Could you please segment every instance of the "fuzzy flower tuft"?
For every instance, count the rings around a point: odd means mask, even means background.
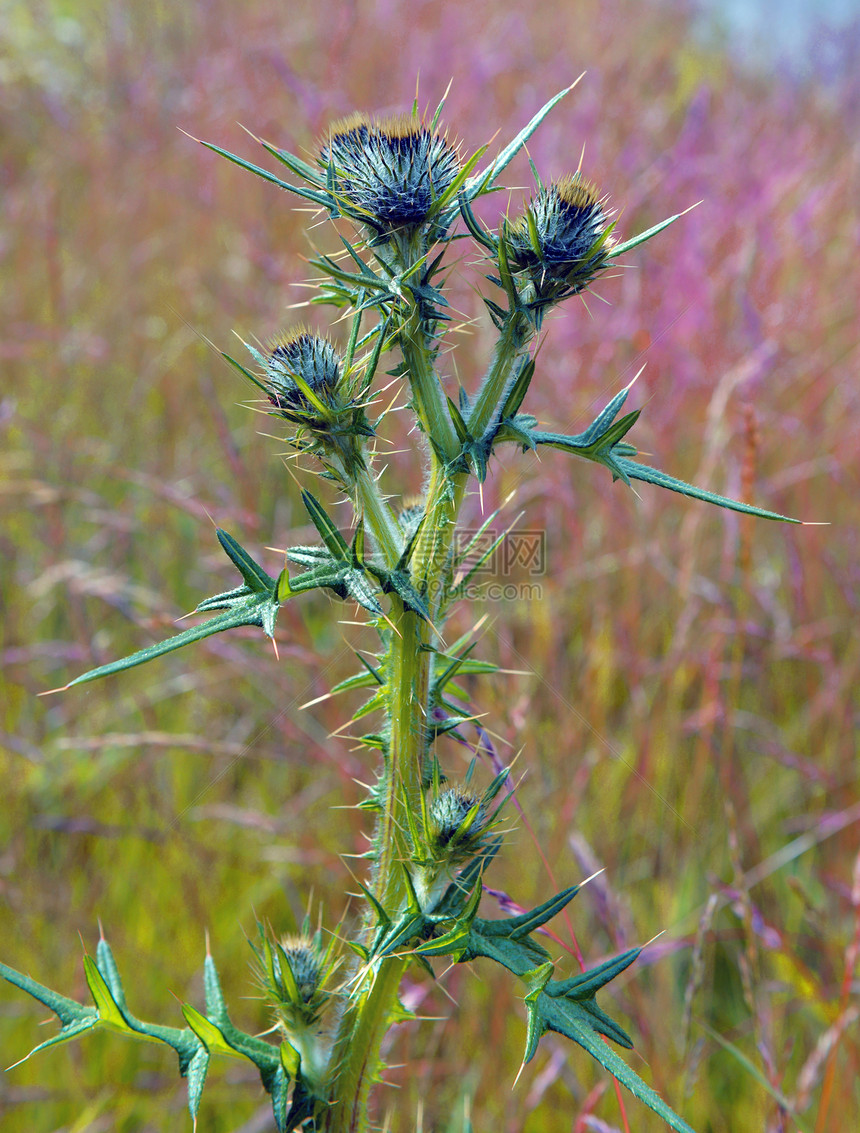
[[[285,936],[279,940],[268,938],[260,927],[260,943],[252,945],[256,956],[255,970],[265,1000],[282,1026],[290,1033],[315,1024],[323,1012],[331,994],[324,987],[332,969],[321,949],[318,936]]]
[[[461,169],[457,149],[449,143],[445,134],[434,133],[416,118],[404,114],[376,121],[357,114],[332,125],[328,139],[321,147],[320,163],[330,171],[330,187],[342,212],[384,234],[400,228],[417,229],[432,219],[436,202],[453,183]]]
[[[292,413],[312,410],[313,406],[296,380],[297,376],[321,401],[328,402],[341,380],[341,359],[329,340],[301,329],[275,339],[268,346],[269,400],[285,416]]]
[[[541,188],[528,206],[525,214],[510,225],[507,232],[511,267],[516,271],[526,271],[531,277],[541,302],[555,302],[584,290],[605,267],[612,240],[606,233],[608,217],[596,187],[575,175],[565,177],[546,188]]]
[[[310,1002],[317,990],[322,972],[320,958],[312,940],[305,937],[288,937],[281,940],[281,954],[289,964],[300,998],[306,1003]]]
[[[488,817],[485,805],[480,797],[465,789],[456,786],[443,790],[430,804],[428,812],[432,842],[435,849],[445,851],[452,856],[474,853],[480,842],[487,825]]]
[[[409,496],[404,499],[402,508],[398,515],[398,522],[402,531],[407,538],[411,538],[416,532],[425,512],[425,503],[422,497],[416,496]]]

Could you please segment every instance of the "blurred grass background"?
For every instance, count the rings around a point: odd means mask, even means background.
[[[334,807],[357,800],[369,759],[331,732],[349,713],[341,701],[298,710],[351,670],[347,643],[371,645],[343,608],[316,597],[289,604],[279,616],[279,664],[261,635],[236,633],[106,682],[39,699],[83,670],[163,637],[201,598],[235,583],[209,517],[276,570],[274,547],[308,538],[297,490],[216,349],[287,326],[311,245],[294,202],[194,144],[178,128],[260,160],[237,124],[302,153],[332,119],[359,107],[376,113],[409,107],[419,71],[421,102],[434,105],[454,75],[445,121],[468,149],[515,132],[549,96],[587,69],[587,77],[534,138],[529,150],[545,178],[582,166],[619,207],[625,236],[701,200],[701,205],[597,288],[604,299],[570,304],[551,324],[528,407],[552,427],[575,431],[647,361],[630,401],[645,408],[634,440],[670,473],[827,526],[792,528],[738,518],[641,485],[640,499],[597,469],[552,452],[541,460],[505,453],[486,504],[519,490],[507,513],[549,533],[541,601],[492,605],[482,654],[529,675],[475,684],[474,701],[526,774],[518,795],[558,888],[604,867],[569,910],[589,962],[663,932],[605,1002],[636,1038],[631,1063],[699,1130],[847,1130],[860,1112],[856,966],[860,927],[858,752],[858,300],[858,84],[846,35],[827,68],[803,79],[738,66],[722,46],[695,38],[686,6],[544,0],[532,7],[381,0],[377,4],[103,0],[6,0],[0,6],[0,366],[0,603],[2,618],[0,957],[63,992],[85,999],[78,934],[92,952],[100,918],[125,976],[131,1008],[144,1018],[179,1023],[175,996],[200,1003],[205,929],[237,1024],[252,1031],[268,1026],[248,974],[255,916],[290,932],[311,900],[336,925],[352,882],[341,854],[363,850],[363,815]],[[399,1129],[460,1130],[466,1105],[478,1130],[541,1131],[663,1127],[628,1097],[623,1114],[607,1079],[575,1047],[549,1037],[512,1091],[525,1037],[519,987],[481,966],[445,977],[446,996],[417,979],[409,1002],[430,1020],[395,1030],[378,1118]],[[172,1053],[100,1034],[41,1055],[0,1078],[3,1130],[157,1131],[190,1127]],[[203,1098],[201,1130],[270,1130],[270,1110],[250,1067],[216,1062]],[[546,898],[554,884],[522,824],[491,880],[523,906]],[[7,986],[0,997],[0,1051],[7,1066],[48,1035],[37,1004]],[[474,384],[491,337],[481,326],[457,341],[456,376]],[[463,311],[477,314],[468,254],[454,286]],[[410,491],[419,477],[394,459],[395,482]],[[528,185],[525,161],[508,183]]]

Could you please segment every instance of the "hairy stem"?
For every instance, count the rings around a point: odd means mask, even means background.
[[[383,960],[369,976],[360,995],[352,998],[343,1019],[332,1057],[334,1072],[327,1108],[319,1115],[318,1126],[320,1133],[367,1133],[370,1126],[368,1111],[368,1094],[376,1079],[381,1043],[390,1025],[392,1010],[396,1004],[398,990],[409,961],[393,957]]]
[[[444,461],[454,460],[459,448],[457,437],[450,417],[444,392],[433,363],[425,329],[420,325],[416,311],[408,326],[404,326],[400,336],[401,348],[408,373],[416,412],[422,427],[435,446],[433,457],[435,462],[438,453]]]
[[[406,813],[417,814],[420,804],[424,759],[427,746],[427,724],[430,654],[425,650],[427,632],[425,623],[415,614],[405,609],[399,599],[395,599],[388,682],[388,737],[385,772],[385,791],[377,834],[377,860],[374,886],[378,900],[387,908],[397,908],[404,895],[401,860],[408,829]]]
[[[363,515],[371,535],[387,566],[392,567],[397,563],[403,548],[403,536],[396,519],[369,470],[363,469],[356,474],[354,482],[354,508]]]
[[[528,352],[533,334],[533,328],[523,312],[511,312],[496,346],[492,360],[477,395],[468,418],[467,424],[473,436],[479,439],[500,412],[506,395]]]
[[[425,623],[394,598],[388,692],[388,741],[386,753],[384,795],[378,823],[376,842],[377,858],[373,886],[378,902],[392,914],[402,907],[406,895],[402,864],[404,853],[408,851],[407,812],[417,813],[422,789],[422,768],[426,747],[426,721],[430,654],[423,647],[426,634]],[[390,956],[354,973],[362,989],[352,993],[340,1022],[331,1060],[329,1102],[321,1127],[328,1133],[365,1133],[368,1128],[367,1095],[378,1074],[380,1045],[395,1012],[398,988],[409,961]],[[366,924],[365,943],[369,944],[371,924]]]
[[[387,674],[387,728],[384,770],[375,843],[376,860],[372,886],[376,899],[393,919],[404,910],[408,895],[404,872],[412,852],[409,816],[418,815],[424,783],[424,763],[428,748],[429,683],[431,654],[427,644],[433,628],[393,596]],[[432,328],[422,320],[417,305],[402,322],[399,337],[419,424],[431,441],[431,471],[425,499],[425,517],[410,565],[411,583],[424,594],[432,618],[444,604],[443,582],[469,474],[455,463],[461,448],[434,363]],[[370,1086],[378,1077],[381,1042],[395,1014],[397,992],[409,961],[391,956],[358,967],[354,974],[355,984],[341,1018],[331,1059],[328,1100],[322,1127],[329,1133],[366,1133],[369,1127],[367,1104]],[[528,351],[533,330],[522,312],[511,312],[469,418],[472,436],[480,437],[498,415],[506,393]],[[391,565],[397,559],[402,537],[369,472],[355,481],[355,498],[379,547]],[[365,924],[364,945],[371,943],[374,926],[371,918]]]

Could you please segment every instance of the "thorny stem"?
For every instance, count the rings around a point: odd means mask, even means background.
[[[426,747],[426,723],[430,654],[424,649],[426,625],[395,598],[388,684],[388,734],[384,791],[376,838],[377,859],[373,886],[377,900],[389,911],[401,908],[405,895],[401,848],[406,849],[406,811],[417,812],[422,784],[422,768]],[[322,1127],[329,1133],[364,1133],[368,1129],[367,1096],[377,1076],[380,1047],[396,1009],[398,988],[410,960],[388,957],[371,965],[368,971],[354,974],[362,986],[361,992],[351,996],[340,1022],[331,1060],[329,1105],[322,1117]],[[371,925],[366,924],[365,943],[369,943]]]
[[[433,364],[424,329],[418,323],[417,310],[401,333],[401,348],[408,371],[416,411],[422,427],[444,460],[449,461],[455,458],[459,447],[441,383]],[[435,450],[433,456],[435,462]]]
[[[426,518],[414,557],[413,578],[416,584],[426,591],[431,611],[435,612],[442,598],[440,591],[440,577],[450,548],[457,519],[464,498],[468,475],[467,471],[450,469],[434,458],[426,500]],[[523,314],[513,311],[496,346],[493,358],[468,418],[467,425],[473,437],[481,438],[499,413],[507,392],[528,352],[532,336],[531,326]]]
[[[372,475],[367,469],[362,469],[356,474],[354,482],[354,501],[357,511],[363,513],[367,527],[387,566],[393,567],[399,559],[403,545],[403,535],[389,506]]]
[[[468,428],[474,437],[481,438],[504,402],[504,398],[528,352],[534,330],[525,315],[520,312],[511,312],[496,346],[492,360],[476,397],[467,421]]]
[[[430,653],[424,648],[426,641],[425,625],[417,615],[405,609],[399,599],[394,599],[397,610],[393,619],[393,633],[390,654],[388,694],[388,735],[383,806],[377,833],[377,855],[375,887],[378,900],[387,908],[397,908],[403,896],[403,883],[399,850],[407,838],[408,825],[405,814],[418,814],[427,739],[427,721]]]
[[[392,1009],[396,1004],[398,990],[409,961],[394,956],[382,961],[367,979],[361,994],[352,998],[342,1019],[338,1039],[331,1057],[332,1074],[329,1106],[319,1117],[319,1129],[329,1133],[366,1133],[369,1127],[367,1106],[369,1092],[375,1080],[380,1047],[391,1022]]]
[[[431,653],[427,647],[430,627],[395,596],[392,602],[387,687],[387,729],[383,788],[375,841],[376,861],[372,886],[376,897],[384,909],[395,912],[402,907],[406,896],[403,859],[409,850],[407,813],[419,813],[427,745],[427,725]],[[396,1007],[397,992],[408,961],[389,956],[354,975],[363,985],[360,994],[351,996],[340,1022],[332,1056],[328,1107],[323,1117],[326,1133],[364,1133],[368,1128],[367,1095],[377,1074],[380,1046]],[[411,564],[412,584],[421,589],[425,583],[431,610],[438,607],[433,595],[450,549],[456,517],[464,493],[466,476],[460,474],[452,484],[446,478],[446,467],[434,452],[426,499],[425,539],[420,540]],[[423,423],[435,440],[440,436],[440,420],[444,420],[454,455],[456,439],[423,331],[402,338],[404,356]],[[393,548],[387,521],[388,510],[369,478],[356,497],[363,500],[368,530],[387,556]],[[366,924],[365,943],[369,943],[371,924]]]
[[[412,574],[415,585],[425,593],[432,617],[438,610],[444,596],[441,592],[442,576],[446,560],[451,548],[458,514],[464,497],[468,474],[464,472],[453,472],[434,459],[425,502],[426,518],[413,557]]]

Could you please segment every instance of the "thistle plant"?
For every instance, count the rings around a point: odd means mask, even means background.
[[[547,314],[590,287],[623,256],[679,218],[675,215],[635,237],[620,240],[607,199],[577,171],[545,186],[533,166],[536,188],[521,210],[488,227],[475,216],[474,202],[501,189],[500,176],[569,87],[548,102],[494,158],[485,162],[485,147],[466,157],[439,127],[444,100],[431,117],[412,114],[378,120],[358,114],[330,127],[312,163],[263,141],[264,150],[293,175],[290,182],[209,142],[206,148],[338,219],[342,254],[317,256],[314,303],[333,307],[346,330],[343,346],[300,325],[227,360],[249,386],[297,457],[302,474],[324,478],[353,511],[348,532],[308,488],[301,493],[317,541],[288,547],[284,567],[273,576],[224,530],[216,536],[242,578],[237,586],[198,603],[207,619],[165,641],[76,677],[68,686],[110,676],[239,625],[259,627],[272,639],[280,606],[320,588],[360,611],[376,636],[376,650],[357,654],[359,669],[331,691],[368,694],[351,721],[371,722],[359,739],[370,765],[363,799],[372,840],[351,921],[306,925],[292,937],[260,924],[251,945],[254,979],[272,1015],[272,1030],[261,1037],[242,1032],[230,1020],[212,955],[204,957],[205,1004],[183,1004],[184,1027],[146,1023],[132,1015],[110,947],[103,936],[83,965],[94,1004],[82,1005],[5,966],[0,972],[57,1014],[61,1030],[30,1053],[102,1027],[172,1046],[188,1083],[189,1109],[195,1120],[211,1057],[219,1054],[253,1061],[270,1096],[277,1130],[364,1131],[370,1128],[384,1036],[405,1015],[397,994],[408,970],[435,979],[434,959],[448,965],[486,959],[520,980],[527,1019],[523,1064],[529,1063],[548,1030],[569,1037],[677,1131],[690,1128],[615,1052],[633,1042],[596,1002],[599,991],[638,958],[637,947],[577,975],[562,973],[537,934],[580,890],[575,883],[518,916],[492,917],[481,894],[515,819],[504,809],[513,789],[509,769],[488,759],[479,705],[470,704],[460,678],[496,671],[476,654],[471,632],[452,641],[445,623],[452,610],[475,596],[469,584],[503,539],[485,539],[499,513],[492,512],[470,539],[460,526],[461,505],[489,477],[498,450],[557,449],[606,467],[615,481],[641,481],[738,512],[778,521],[787,517],[692,486],[642,462],[628,438],[640,411],[622,413],[631,386],[620,390],[582,433],[549,432],[526,410]],[[441,352],[451,346],[446,281],[457,241],[477,253],[484,303],[495,332],[495,346],[477,388],[448,393],[440,369]],[[402,393],[426,474],[421,499],[405,501],[387,481],[379,456],[392,376]],[[451,757],[452,741],[476,752],[463,777]]]

